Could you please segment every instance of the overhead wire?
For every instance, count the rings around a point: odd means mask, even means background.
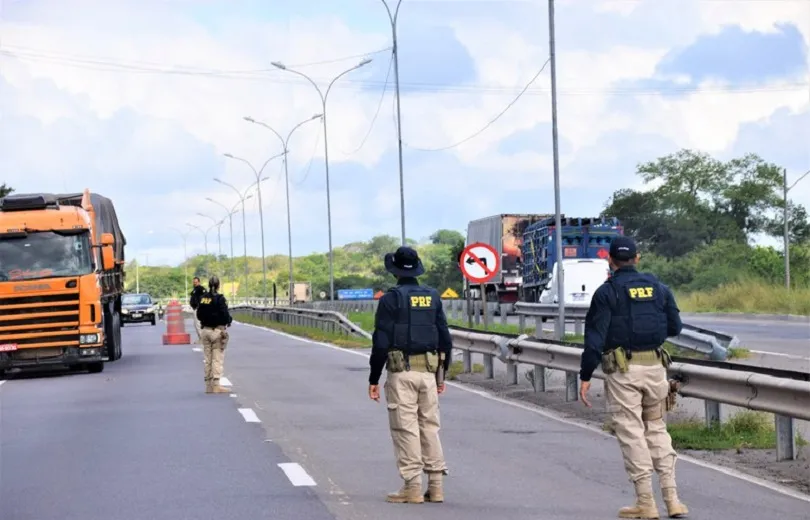
[[[350,156],[356,153],[362,149],[367,141],[374,127],[384,101],[385,96],[391,72],[393,68],[393,53],[392,51],[389,61],[386,77],[384,81],[380,98],[374,115],[370,123],[368,130],[365,135],[360,144],[357,148],[350,152],[340,151],[346,156]]]
[[[0,55],[6,56],[24,61],[43,62],[83,69],[110,72],[180,75],[219,79],[244,80],[259,81],[276,84],[298,85],[309,84],[305,80],[292,75],[275,74],[276,70],[262,69],[237,71],[232,70],[203,69],[186,67],[164,68],[112,62],[105,62],[91,59],[48,56],[42,54],[13,52],[0,48]],[[570,87],[558,90],[560,96],[590,95],[595,94],[632,95],[658,95],[692,93],[714,93],[789,92],[808,88],[808,82],[793,82],[775,86],[753,86],[723,85],[713,86],[693,85],[662,88],[650,87],[606,87],[602,88]],[[514,92],[514,88],[491,85],[477,85],[473,84],[459,85],[419,82],[400,82],[400,87],[403,92],[412,91],[434,93],[468,93],[478,95],[507,95]],[[378,87],[384,87],[387,81],[347,78],[333,86],[339,89]],[[546,88],[533,88],[521,91],[521,95],[546,95],[550,90]],[[325,79],[312,79],[317,82],[325,82]]]
[[[521,92],[499,113],[476,132],[466,138],[451,145],[438,148],[419,148],[403,143],[410,149],[421,151],[442,151],[457,147],[473,139],[485,131],[501,118],[510,108],[516,104],[526,91],[540,76],[550,62],[551,58],[549,57],[539,70],[525,86]]]
[[[310,159],[304,175],[300,180],[293,182],[293,186],[301,186],[305,182],[309,175],[320,143],[321,136],[323,132],[323,125],[320,125]]]

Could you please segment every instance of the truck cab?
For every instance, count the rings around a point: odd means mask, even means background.
[[[120,326],[117,330],[115,291],[109,291],[110,281],[101,279],[112,276],[116,269],[114,251],[115,235],[97,230],[94,210],[87,190],[80,205],[73,203],[60,204],[59,196],[48,194],[31,194],[11,195],[0,200],[0,371],[15,368],[29,368],[47,365],[66,365],[72,368],[86,368],[92,372],[102,372],[105,358],[112,361],[120,357]]]

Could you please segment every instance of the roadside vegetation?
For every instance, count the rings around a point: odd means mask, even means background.
[[[776,435],[773,415],[768,413],[751,411],[743,411],[729,418],[726,422],[709,427],[702,421],[694,420],[667,424],[675,449],[702,450],[735,450],[739,451],[747,449],[776,449]],[[798,446],[807,446],[807,441],[797,432],[796,441]]]

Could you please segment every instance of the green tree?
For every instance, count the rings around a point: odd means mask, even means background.
[[[464,235],[457,231],[445,229],[441,229],[433,233],[430,238],[432,244],[442,244],[454,246],[459,242],[464,243],[465,239]]]
[[[0,198],[4,197],[14,192],[13,188],[9,187],[5,183],[1,183],[0,186]]]
[[[642,249],[667,258],[675,258],[719,241],[746,242],[759,232],[777,236],[776,227],[781,220],[779,210],[783,204],[778,194],[782,184],[781,169],[753,154],[723,162],[703,153],[686,149],[638,166],[637,172],[646,184],[654,183],[659,187],[646,191],[624,189],[615,192],[602,212],[602,216],[615,216],[623,222],[626,234],[636,237]],[[798,206],[793,214],[795,234],[801,237],[809,225],[806,212],[800,211]]]

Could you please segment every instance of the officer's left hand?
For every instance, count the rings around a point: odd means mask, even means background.
[[[379,387],[378,385],[370,385],[368,390],[369,398],[373,400],[378,402],[380,398]]]
[[[443,382],[439,385],[437,385],[437,390],[438,394],[443,394],[446,388],[446,384]]]
[[[587,394],[589,390],[591,385],[590,381],[582,381],[580,388],[580,397],[582,401],[590,409],[591,405],[587,398]]]

